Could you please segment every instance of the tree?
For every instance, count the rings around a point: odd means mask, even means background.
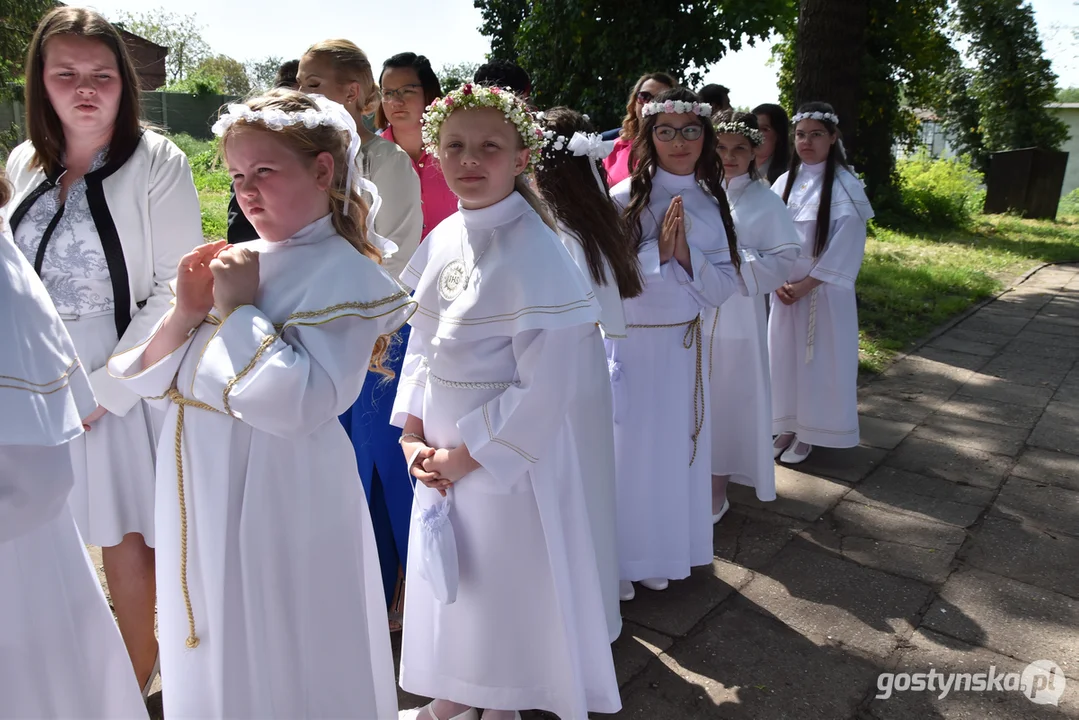
[[[0,0],[0,100],[12,98],[22,99],[21,79],[29,42],[40,20],[55,4],[52,0]]]
[[[438,78],[443,92],[448,92],[467,82],[471,82],[480,64],[472,62],[464,62],[453,65],[443,65],[437,73]]]
[[[281,56],[271,55],[262,60],[251,60],[246,63],[246,71],[251,91],[261,92],[272,88],[276,79],[278,69],[284,61]]]
[[[251,91],[251,84],[244,65],[238,61],[225,55],[221,54],[203,59],[195,70],[206,75],[220,77],[224,94],[247,96]]]
[[[198,23],[195,15],[178,15],[160,8],[151,11],[140,13],[121,12],[115,22],[129,32],[169,49],[166,59],[166,69],[170,83],[175,83],[194,71],[202,61],[210,56],[210,48],[202,37],[203,26]]]
[[[1068,88],[1063,88],[1058,91],[1056,101],[1060,103],[1079,103],[1079,87],[1070,87]]]
[[[1038,35],[1032,7],[1023,0],[957,0],[954,27],[968,45],[967,58],[973,66],[969,68],[954,62],[947,83],[958,95],[948,96],[941,110],[946,126],[961,151],[970,152],[983,171],[987,169],[989,154],[996,151],[1027,147],[1058,149],[1068,138],[1068,128],[1044,107],[1057,99],[1056,78]]]
[[[539,108],[565,104],[590,115],[597,126],[614,127],[620,122],[629,88],[643,72],[668,71],[680,81],[696,87],[702,76],[702,69],[717,62],[729,50],[738,50],[743,42],[767,37],[793,10],[793,0],[730,0],[722,4],[703,0],[683,0],[678,3],[663,4],[641,0],[549,0],[529,3],[522,0],[475,0],[485,19],[481,31],[492,39],[492,56],[516,62],[530,73],[533,87],[532,100]]]

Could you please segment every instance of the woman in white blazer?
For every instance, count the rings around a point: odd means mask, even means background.
[[[83,8],[59,7],[41,20],[30,46],[26,90],[29,140],[11,152],[6,165],[15,196],[3,211],[18,246],[44,282],[89,375],[99,407],[82,421],[87,432],[70,443],[76,481],[68,502],[85,542],[101,546],[112,601],[139,685],[147,689],[156,671],[154,533],[154,455],[156,428],[147,405],[105,372],[108,357],[146,337],[171,305],[170,288],[180,257],[202,241],[200,209],[188,162],[182,152],[168,139],[140,127],[137,79],[120,34],[100,14]]]

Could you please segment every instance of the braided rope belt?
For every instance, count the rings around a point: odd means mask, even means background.
[[[428,377],[437,384],[454,389],[481,390],[504,390],[520,384],[516,382],[472,382],[454,381],[442,378],[431,372],[426,359],[422,361],[424,366],[428,371]]]
[[[818,298],[820,286],[814,288],[811,292],[807,334],[807,340],[805,358],[805,364],[811,363],[814,356],[814,351]]]
[[[223,414],[215,408],[203,402],[184,397],[174,386],[166,393],[166,397],[177,406],[177,418],[174,442],[175,459],[177,471],[177,488],[179,505],[181,536],[181,558],[180,562],[181,586],[189,627],[189,634],[185,645],[190,649],[198,648],[200,642],[197,633],[188,584],[187,568],[188,546],[188,530],[184,480],[182,446],[185,411],[187,407]]]
[[[666,324],[628,324],[626,328],[643,329],[662,329],[684,327],[683,346],[686,350],[696,349],[696,363],[695,384],[693,393],[694,409],[694,430],[691,437],[693,442],[693,451],[689,465],[693,465],[697,454],[699,437],[703,429],[705,418],[705,392],[704,388],[702,346],[703,342],[701,321],[700,314],[692,320],[686,322]]]

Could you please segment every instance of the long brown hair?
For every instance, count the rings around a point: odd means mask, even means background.
[[[227,128],[221,138],[220,153],[227,154],[228,140],[240,132],[260,132],[269,133],[298,155],[313,161],[320,153],[327,152],[332,156],[334,164],[334,177],[328,192],[332,223],[337,233],[367,257],[381,264],[382,254],[367,238],[366,222],[369,210],[367,203],[355,187],[346,187],[349,137],[342,131],[330,126],[320,125],[310,128],[302,124],[284,126],[281,130],[272,130],[258,121],[239,120]],[[245,102],[254,111],[271,109],[298,114],[308,109],[318,110],[317,103],[305,94],[290,89],[278,88]],[[383,366],[390,340],[389,336],[380,336],[376,342],[369,367],[374,371],[392,377],[392,372]],[[347,214],[344,208],[346,196],[349,201]]]
[[[641,76],[633,87],[627,101],[626,112],[622,125],[620,137],[627,140],[631,140],[637,136],[640,123],[636,113],[637,94],[645,83],[651,80],[664,84],[671,88],[677,87],[677,83],[671,75],[665,72],[653,72]]]
[[[54,36],[69,35],[91,38],[105,44],[115,56],[122,84],[121,97],[106,160],[127,159],[134,151],[141,139],[139,92],[138,78],[126,47],[117,29],[98,13],[89,9],[77,7],[59,7],[50,11],[40,22],[30,42],[26,62],[26,127],[34,152],[29,164],[31,168],[40,168],[47,173],[59,173],[65,148],[65,138],[62,124],[48,97],[44,81],[44,69],[46,45]]]
[[[644,118],[633,144],[633,156],[639,160],[631,174],[630,199],[623,212],[623,217],[634,245],[639,247],[644,238],[640,218],[649,205],[654,173],[659,166],[653,131],[660,115],[654,114]],[[702,150],[696,165],[696,175],[699,183],[717,202],[728,242],[731,259],[736,268],[740,266],[735,229],[727,197],[722,186],[724,176],[722,163],[716,148],[716,134],[709,117],[701,117],[703,127]],[[661,103],[670,100],[690,103],[699,102],[698,96],[688,89],[677,87],[659,94],[654,101]]]
[[[818,257],[825,249],[830,232],[831,208],[834,181],[838,166],[849,169],[841,141],[841,133],[837,125],[829,120],[818,120],[830,134],[836,136],[836,141],[831,145],[825,167],[817,218],[813,256]],[[791,155],[790,166],[782,200],[787,203],[802,162],[796,151]],[[834,110],[830,104],[822,102],[810,102],[802,105],[796,114],[817,112],[834,114]]]
[[[358,82],[363,90],[364,106],[356,109],[362,116],[372,111],[380,102],[381,95],[380,90],[374,79],[372,66],[367,56],[357,45],[346,39],[331,39],[316,43],[307,49],[303,57],[321,58],[331,62],[338,82]]]
[[[720,112],[712,116],[713,127],[718,127],[722,123],[741,123],[752,129],[759,130],[759,124],[755,114],[736,111],[729,109]],[[756,163],[756,158],[750,160],[748,171],[748,175],[753,180],[760,180],[760,175]],[[760,146],[752,141],[752,139],[743,134],[754,150]],[[717,128],[717,137],[719,132]]]
[[[576,156],[566,150],[556,150],[551,142],[544,147],[542,164],[535,173],[536,185],[540,194],[556,218],[580,238],[592,277],[597,284],[608,285],[603,259],[609,263],[621,296],[625,298],[637,297],[643,290],[643,282],[635,249],[626,233],[617,209],[610,197],[605,174],[597,162],[585,156]],[[568,139],[577,132],[594,134],[594,127],[583,115],[567,107],[556,107],[545,112],[543,123],[546,130]]]

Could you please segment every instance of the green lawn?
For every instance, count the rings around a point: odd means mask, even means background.
[[[979,301],[1007,287],[1014,279],[1042,262],[1079,261],[1079,208],[1062,202],[1061,211],[1076,214],[1064,215],[1056,222],[1029,221],[1010,216],[980,216],[971,230],[934,233],[903,233],[876,227],[867,244],[865,259],[857,284],[859,299],[861,370],[873,373],[883,370],[894,356],[944,322]],[[202,208],[203,233],[208,241],[226,237],[230,180],[216,156],[216,143],[180,136],[174,139],[191,159]]]
[[[1061,216],[1056,222],[1023,220],[1012,216],[980,216],[972,230],[935,233],[908,234],[877,228],[867,244],[865,259],[857,284],[859,299],[861,370],[871,372],[881,371],[894,355],[974,303],[1004,289],[1020,275],[1043,262],[1079,262],[1079,215]]]

